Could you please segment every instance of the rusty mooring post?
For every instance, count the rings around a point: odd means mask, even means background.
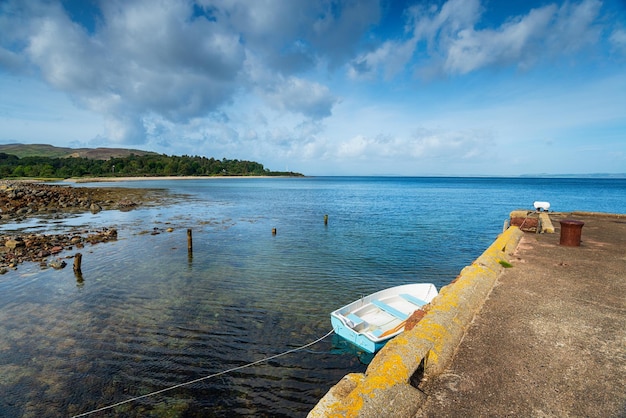
[[[187,230],[187,246],[188,252],[190,255],[193,251],[192,236],[192,230],[193,229],[189,228]]]
[[[560,245],[565,246],[580,246],[581,240],[581,232],[585,222],[574,220],[567,219],[560,221],[561,227],[560,241]]]

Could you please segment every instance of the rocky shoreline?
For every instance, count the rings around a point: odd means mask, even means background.
[[[0,181],[0,223],[9,221],[18,222],[29,217],[62,217],[65,213],[96,212],[113,209],[122,210],[130,210],[141,205],[157,202],[160,196],[158,191],[150,189],[110,188],[86,188],[18,181]],[[81,230],[66,234],[14,234],[0,235],[0,274],[6,273],[9,268],[16,268],[21,262],[38,262],[43,267],[62,268],[67,264],[60,259],[48,259],[64,250],[70,250],[74,248],[82,248],[87,244],[94,244],[117,239],[117,230],[113,228],[103,228],[99,230]]]
[[[96,231],[83,230],[68,234],[32,234],[12,236],[0,236],[0,242],[4,242],[4,246],[0,248],[0,274],[4,274],[10,269],[14,269],[22,262],[38,262],[42,268],[52,267],[58,269],[65,267],[67,263],[62,259],[54,256],[64,250],[71,250],[75,247],[79,249],[84,247],[86,243],[93,244],[110,241],[117,239],[117,229],[104,228]]]

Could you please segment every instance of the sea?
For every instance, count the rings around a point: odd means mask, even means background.
[[[64,250],[60,257],[82,253],[82,276],[75,275],[70,258],[66,269],[43,268],[37,263],[24,263],[0,277],[0,417],[96,416],[101,417],[221,417],[242,416],[303,417],[345,374],[364,372],[372,358],[331,333],[329,312],[362,296],[398,284],[432,282],[439,289],[452,281],[464,266],[471,264],[497,237],[513,209],[534,210],[533,201],[548,201],[557,212],[586,211],[626,214],[626,179],[382,177],[306,177],[302,178],[234,178],[87,183],[75,187],[120,187],[161,189],[171,196],[160,204],[124,211],[108,211],[0,224],[0,233],[59,233],[117,228],[117,241]]]

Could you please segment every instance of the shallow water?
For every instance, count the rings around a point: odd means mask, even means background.
[[[495,239],[511,209],[532,208],[533,200],[548,200],[556,211],[586,210],[624,213],[626,206],[626,180],[409,178],[287,178],[281,179],[225,179],[135,182],[81,186],[161,187],[185,196],[177,205],[136,209],[129,212],[109,211],[57,220],[33,220],[18,224],[0,224],[0,230],[60,231],[84,227],[118,227],[118,241],[66,251],[64,256],[82,252],[83,281],[78,281],[70,267],[60,270],[41,270],[38,265],[24,264],[0,278],[0,416],[66,416],[82,413],[265,358],[313,341],[330,331],[329,312],[365,294],[395,285],[416,282],[432,282],[439,288],[448,283]],[[306,349],[277,359],[123,405],[93,416],[305,416],[325,392],[348,372],[364,372],[368,358],[333,335]],[[187,227],[193,230],[193,255],[187,252]]]

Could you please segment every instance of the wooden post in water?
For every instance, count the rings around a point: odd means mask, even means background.
[[[193,229],[189,228],[187,230],[187,243],[188,253],[191,254],[192,254],[193,250],[192,239],[192,230]]]
[[[82,273],[81,268],[82,258],[82,254],[80,253],[76,253],[74,257],[74,260],[73,269],[76,274],[80,274]]]
[[[276,235],[277,231],[276,228],[272,228],[272,234],[275,235]]]
[[[73,268],[77,283],[78,287],[82,287],[84,283],[84,279],[83,279],[81,267],[82,261],[82,254],[80,253],[76,253],[74,257],[74,261]]]
[[[324,215],[324,224],[327,225],[328,225],[328,215],[326,215],[328,214]]]

